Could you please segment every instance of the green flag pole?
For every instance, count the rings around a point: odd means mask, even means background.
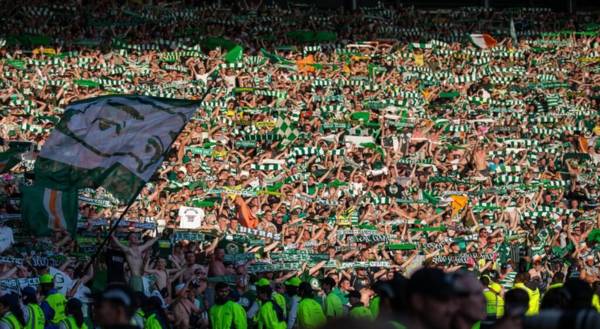
[[[94,255],[86,265],[84,269],[83,273],[87,273],[90,267],[100,254],[106,245],[111,236],[114,232],[130,208],[136,200],[137,197],[146,184],[142,184],[135,193],[135,197],[132,198],[115,223],[111,227],[109,231],[107,236],[105,237],[100,245],[97,249]]]

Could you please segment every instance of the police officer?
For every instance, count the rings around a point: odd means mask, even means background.
[[[302,282],[297,289],[301,299],[298,305],[297,317],[298,329],[312,329],[321,327],[326,321],[326,317],[320,304],[314,300],[313,288],[308,282]]]
[[[539,313],[540,301],[540,293],[539,289],[534,282],[530,281],[530,275],[526,272],[516,274],[514,288],[524,290],[528,294],[529,298],[529,304],[526,315],[528,316],[535,315]]]
[[[146,314],[146,319],[144,325],[144,329],[162,329],[169,328],[166,316],[162,307],[162,302],[158,296],[153,296],[148,298],[146,302],[143,306],[144,313]]]
[[[488,319],[493,322],[497,319],[503,316],[504,312],[504,300],[502,296],[502,286],[498,283],[493,281],[491,275],[482,275],[481,281],[485,288],[483,293],[486,300],[486,310]]]
[[[0,329],[23,329],[23,323],[25,322],[23,312],[17,295],[10,293],[12,294],[6,294],[0,297]]]
[[[281,308],[272,298],[272,294],[273,292],[268,279],[261,279],[256,283],[257,289],[257,296],[261,303],[260,309],[258,313],[258,329],[285,329],[287,325],[283,310]]]
[[[141,307],[138,307],[138,308],[133,316],[131,320],[131,325],[135,326],[141,329],[144,327],[144,323],[146,319],[145,313]],[[141,292],[136,292],[134,293],[135,303],[137,305],[144,305],[146,299],[145,295]]]
[[[298,293],[298,289],[302,281],[297,277],[293,277],[285,282],[286,295],[287,299],[288,310],[287,329],[291,329],[295,327],[296,323],[298,309],[299,303],[301,299]]]
[[[66,319],[60,322],[60,329],[88,329],[87,325],[84,322],[84,318],[82,310],[83,305],[80,300],[76,299],[77,298],[73,298],[68,301],[66,305],[65,310]]]
[[[247,324],[246,313],[243,307],[232,300],[229,287],[226,283],[220,282],[215,285],[215,304],[210,308],[209,313],[211,325],[211,329],[247,329],[248,325]]]
[[[54,287],[54,279],[52,275],[48,274],[44,274],[39,277],[40,286],[41,292],[44,297],[44,299],[40,306],[44,313],[46,321],[46,329],[57,329],[60,322],[66,319],[65,310],[67,300],[64,295],[58,292]]]
[[[374,318],[369,308],[365,307],[361,300],[361,294],[357,291],[351,291],[348,296],[350,304],[351,304],[351,308],[349,312],[349,317],[354,319],[365,320],[369,321],[374,320]]]
[[[25,316],[26,318],[25,329],[44,329],[45,323],[45,316],[43,311],[38,304],[37,293],[36,289],[32,287],[26,287],[21,291],[22,299],[23,304],[26,306],[26,312]]]
[[[282,293],[279,293],[276,289],[274,292],[273,290],[272,298],[274,302],[276,302],[283,311],[284,313],[284,317],[288,318],[287,317],[287,305],[285,297]]]
[[[321,280],[321,287],[326,297],[325,296],[324,310],[325,314],[329,319],[341,317],[344,315],[344,311],[343,304],[340,298],[333,290],[336,285],[335,281],[331,277],[327,277]]]

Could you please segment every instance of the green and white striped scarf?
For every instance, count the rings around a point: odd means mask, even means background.
[[[281,170],[281,168],[279,164],[251,164],[251,168],[252,170],[267,171],[277,171]]]
[[[522,178],[518,176],[508,175],[499,175],[494,179],[494,183],[498,185],[509,184],[513,184],[522,183]]]
[[[498,173],[506,174],[509,173],[520,173],[524,170],[523,169],[521,166],[517,165],[510,166],[506,165],[500,165],[496,167],[495,172]]]

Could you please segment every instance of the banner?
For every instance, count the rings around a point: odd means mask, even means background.
[[[239,227],[238,225],[238,233],[246,235],[255,236],[255,237],[272,239],[275,241],[281,241],[281,234],[277,233],[274,233],[256,229],[254,229],[246,227],[240,225]]]
[[[17,258],[9,256],[0,256],[0,264],[4,264],[19,265],[19,266],[23,264],[24,260],[23,258]]]
[[[310,262],[308,261],[317,262],[330,259],[329,254],[317,254],[309,253],[308,251],[304,250],[291,249],[283,252],[272,252],[270,255],[270,259],[274,262]]]
[[[192,232],[187,232],[175,231],[171,236],[171,240],[174,244],[175,243],[179,241],[186,240],[191,242],[202,241],[206,241],[206,235],[202,233]]]
[[[302,268],[302,263],[297,262],[289,263],[279,263],[275,264],[265,263],[256,263],[248,266],[248,273],[262,273],[266,272],[289,271],[294,271],[298,270]]]
[[[187,207],[183,206],[179,208],[180,228],[185,229],[198,229],[201,227],[205,214],[203,208]]]
[[[155,222],[142,222],[130,220],[125,219],[120,221],[118,227],[127,227],[133,229],[152,230],[156,229],[157,225]],[[100,218],[92,220],[83,222],[78,222],[77,227],[80,228],[85,228],[90,226],[95,227],[109,227],[109,220],[104,218]],[[116,222],[117,218],[111,220],[113,226]]]
[[[9,279],[0,280],[0,290],[7,291],[20,292],[23,288],[31,286],[32,287],[37,287],[39,284],[39,280],[36,276],[31,278]]]
[[[468,264],[469,260],[473,260],[476,261],[480,259],[489,260],[494,260],[497,254],[493,253],[485,254],[475,253],[460,253],[460,254],[445,256],[436,256],[431,260],[435,263],[448,264],[457,264],[455,265],[464,264]]]
[[[240,253],[236,254],[229,254],[225,255],[224,260],[226,262],[236,263],[239,262],[246,262],[257,259],[256,258],[256,254],[254,253]]]

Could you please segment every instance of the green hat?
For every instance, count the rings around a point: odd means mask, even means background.
[[[53,276],[49,274],[44,274],[39,277],[39,280],[40,284],[46,284],[53,283]]]
[[[297,287],[303,282],[297,277],[293,277],[285,281],[285,285],[291,286],[293,287]]]
[[[258,287],[263,287],[271,285],[269,280],[265,278],[261,278],[261,279],[257,281],[255,285]]]

